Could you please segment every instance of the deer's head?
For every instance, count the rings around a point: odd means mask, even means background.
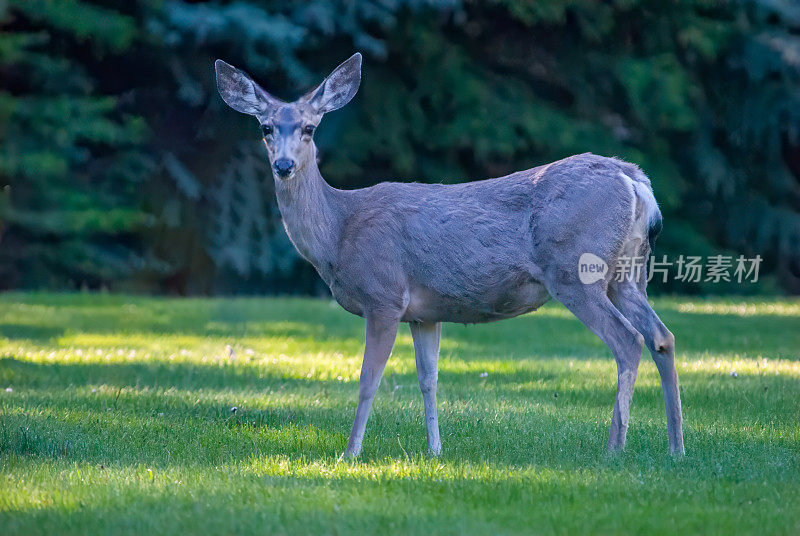
[[[224,101],[232,108],[240,112],[255,116],[259,121],[273,171],[276,177],[283,180],[290,180],[294,174],[316,158],[316,148],[313,141],[314,132],[324,114],[342,107],[352,99],[359,87],[362,57],[360,53],[356,53],[338,67],[314,89],[296,101],[289,103],[281,101],[268,93],[242,71],[220,60],[215,61],[216,78],[218,90]]]

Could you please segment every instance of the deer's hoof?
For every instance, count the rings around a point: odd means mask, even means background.
[[[360,458],[360,450],[357,451],[353,449],[348,449],[343,453],[343,457],[346,459],[354,460]]]
[[[685,450],[682,444],[679,448],[671,448],[670,450],[670,454],[675,458],[681,458],[685,456]]]

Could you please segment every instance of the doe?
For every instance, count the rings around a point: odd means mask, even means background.
[[[217,87],[225,103],[238,111],[258,118],[273,172],[278,204],[287,233],[300,254],[312,263],[343,309],[366,318],[366,343],[361,371],[357,410],[345,454],[359,457],[371,404],[394,344],[399,322],[409,322],[414,344],[418,379],[424,402],[428,451],[435,456],[441,452],[436,400],[441,322],[475,323],[510,318],[536,309],[552,298],[557,299],[610,348],[618,368],[618,383],[608,443],[611,452],[624,448],[634,386],[643,346],[647,344],[659,372],[666,409],[669,448],[672,453],[684,453],[680,396],[674,360],[674,338],[647,302],[645,271],[633,270],[620,280],[613,275],[621,258],[648,257],[663,222],[648,179],[636,165],[612,158],[585,153],[503,177],[460,184],[381,183],[368,188],[345,191],[328,186],[320,174],[313,134],[323,115],[347,105],[360,85],[362,57],[358,52],[334,70],[321,84],[294,102],[286,103],[267,93],[245,73],[218,59],[215,64]],[[584,255],[609,268],[582,279],[579,266]]]

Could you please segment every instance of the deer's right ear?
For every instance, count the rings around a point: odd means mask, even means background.
[[[260,115],[267,111],[274,99],[256,83],[244,72],[219,59],[215,61],[216,81],[218,90],[222,98],[228,106],[242,113],[253,115]]]

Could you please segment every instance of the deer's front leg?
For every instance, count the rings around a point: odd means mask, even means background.
[[[410,327],[414,344],[418,379],[423,398],[426,423],[427,443],[429,453],[434,456],[441,454],[441,441],[440,441],[436,398],[438,375],[438,362],[441,327],[441,323],[423,323],[411,322]]]
[[[359,457],[367,422],[374,396],[380,383],[381,377],[395,341],[399,320],[373,315],[366,318],[366,343],[359,384],[359,399],[355,419],[345,454],[349,457]]]

